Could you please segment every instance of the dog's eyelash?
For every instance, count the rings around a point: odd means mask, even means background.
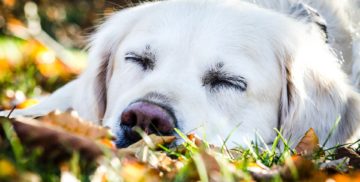
[[[125,61],[128,61],[133,62],[140,65],[144,71],[149,70],[153,70],[153,69],[155,65],[154,61],[151,58],[144,56],[139,55],[131,52],[132,53],[126,53],[125,56]]]
[[[210,91],[215,92],[213,91],[217,91],[220,89],[224,87],[229,88],[234,88],[234,89],[242,91],[242,92],[246,90],[248,85],[244,78],[240,76],[238,77],[216,77],[208,78],[203,80],[203,84],[206,85],[210,86]]]

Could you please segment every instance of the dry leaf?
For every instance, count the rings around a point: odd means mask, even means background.
[[[282,179],[284,179],[286,181],[290,181],[297,180],[294,178],[298,177],[300,179],[305,179],[309,178],[315,174],[312,174],[316,171],[314,163],[312,161],[305,158],[301,156],[293,156],[287,161],[285,166],[281,168],[280,172]],[[295,170],[297,174],[297,176],[293,176],[292,170]]]
[[[339,147],[341,148],[337,148],[335,152],[335,157],[336,159],[340,159],[346,157],[348,157],[350,159],[349,162],[350,165],[357,169],[360,169],[360,155],[356,153],[353,149],[344,147]]]
[[[176,138],[175,136],[158,136],[154,134],[152,134],[142,139],[126,148],[122,148],[117,150],[117,154],[120,156],[129,155],[133,155],[139,152],[146,146],[150,147],[155,150],[156,149],[161,145],[169,144],[173,142]]]
[[[160,171],[159,171],[154,168],[150,167],[150,166],[133,159],[134,160],[129,159],[131,160],[124,160],[122,164],[122,168],[121,169],[120,174],[123,178],[124,181],[133,182],[156,182],[161,181],[160,175]]]
[[[333,173],[343,173],[348,172],[349,168],[349,158],[345,157],[343,157],[343,158],[335,160],[328,161],[324,163],[323,163],[319,166],[321,170],[325,172],[330,174]]]
[[[172,142],[177,138],[174,136],[158,136],[154,134],[152,134],[147,137],[146,137],[139,141],[127,147],[132,149],[141,147],[148,146],[154,149],[156,149],[161,145],[163,145],[168,144]]]
[[[319,140],[313,128],[310,128],[305,134],[304,136],[295,148],[296,152],[302,156],[311,156],[317,151],[320,149],[319,142]]]
[[[108,129],[97,125],[89,121],[85,121],[80,118],[75,111],[68,112],[64,112],[54,111],[45,116],[44,116],[39,119],[43,122],[48,123],[54,126],[59,127],[67,131],[68,132],[83,136],[93,140],[100,139],[109,139],[111,140],[115,138]]]
[[[52,126],[45,123],[42,123],[36,120],[27,118],[17,118],[11,120],[11,124],[12,124],[16,132],[22,143],[29,148],[34,148],[34,149],[38,147],[42,148],[45,155],[43,155],[46,159],[50,158],[55,160],[60,160],[64,158],[69,158],[74,151],[78,151],[82,157],[89,159],[91,161],[102,155],[103,152],[97,143],[85,137],[73,134]]]

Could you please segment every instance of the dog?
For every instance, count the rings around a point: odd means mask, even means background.
[[[357,135],[360,121],[360,97],[355,88],[359,83],[359,38],[356,33],[358,26],[355,14],[358,1],[319,0],[315,1],[275,0],[170,0],[145,3],[119,11],[108,17],[91,37],[89,48],[89,66],[79,77],[58,90],[34,107],[23,110],[15,110],[12,115],[40,116],[56,109],[65,111],[71,108],[77,111],[82,118],[110,128],[117,135],[116,147],[125,147],[137,141],[140,137],[135,130],[139,128],[149,134],[174,135],[174,127],[185,133],[193,132],[205,138],[209,143],[220,144],[226,140],[228,147],[245,146],[260,136],[266,144],[271,144],[278,133],[273,128],[280,130],[291,146],[295,144],[309,128],[314,128],[322,144],[332,134],[325,146],[332,146],[344,142]]]

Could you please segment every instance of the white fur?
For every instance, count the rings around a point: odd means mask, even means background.
[[[234,129],[236,130],[228,142],[228,146],[245,145],[245,140],[254,140],[257,131],[267,143],[271,143],[276,135],[274,128],[281,126],[285,136],[295,143],[310,127],[314,128],[323,143],[337,117],[341,116],[342,121],[327,145],[333,145],[344,142],[353,135],[359,124],[360,99],[358,94],[354,91],[346,74],[341,70],[339,62],[343,56],[345,60],[344,70],[352,76],[354,82],[359,82],[359,40],[355,35],[356,25],[347,18],[352,16],[348,1],[341,2],[322,0],[306,2],[328,20],[329,44],[326,44],[319,28],[313,24],[293,17],[289,10],[296,1],[286,0],[261,0],[245,2],[238,0],[217,1],[213,0],[173,0],[145,4],[118,12],[108,18],[93,36],[89,51],[89,67],[80,77],[56,92],[43,102],[33,108],[15,111],[14,115],[42,115],[55,109],[65,110],[72,107],[84,118],[110,127],[115,132],[119,132],[119,121],[122,111],[131,103],[146,96],[150,92],[161,93],[169,98],[168,104],[174,109],[180,129],[185,133],[202,126],[195,131],[202,137],[205,132],[208,142],[219,143],[218,136],[223,139]],[[248,89],[243,92],[230,88],[222,88],[217,92],[210,92],[208,87],[202,85],[202,77],[208,69],[215,66],[219,61],[224,63],[224,70],[232,74],[243,76],[248,81]],[[129,51],[142,52],[148,44],[156,57],[155,69],[144,72],[138,64],[124,61],[124,54]]]

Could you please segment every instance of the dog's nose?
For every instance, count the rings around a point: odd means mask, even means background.
[[[137,132],[133,130],[135,126],[138,127],[148,134],[168,135],[171,134],[174,128],[174,119],[168,110],[159,105],[148,102],[140,101],[132,104],[127,107],[123,112],[121,116],[121,124],[129,129],[124,132],[126,137],[131,140],[138,140],[139,136]]]

